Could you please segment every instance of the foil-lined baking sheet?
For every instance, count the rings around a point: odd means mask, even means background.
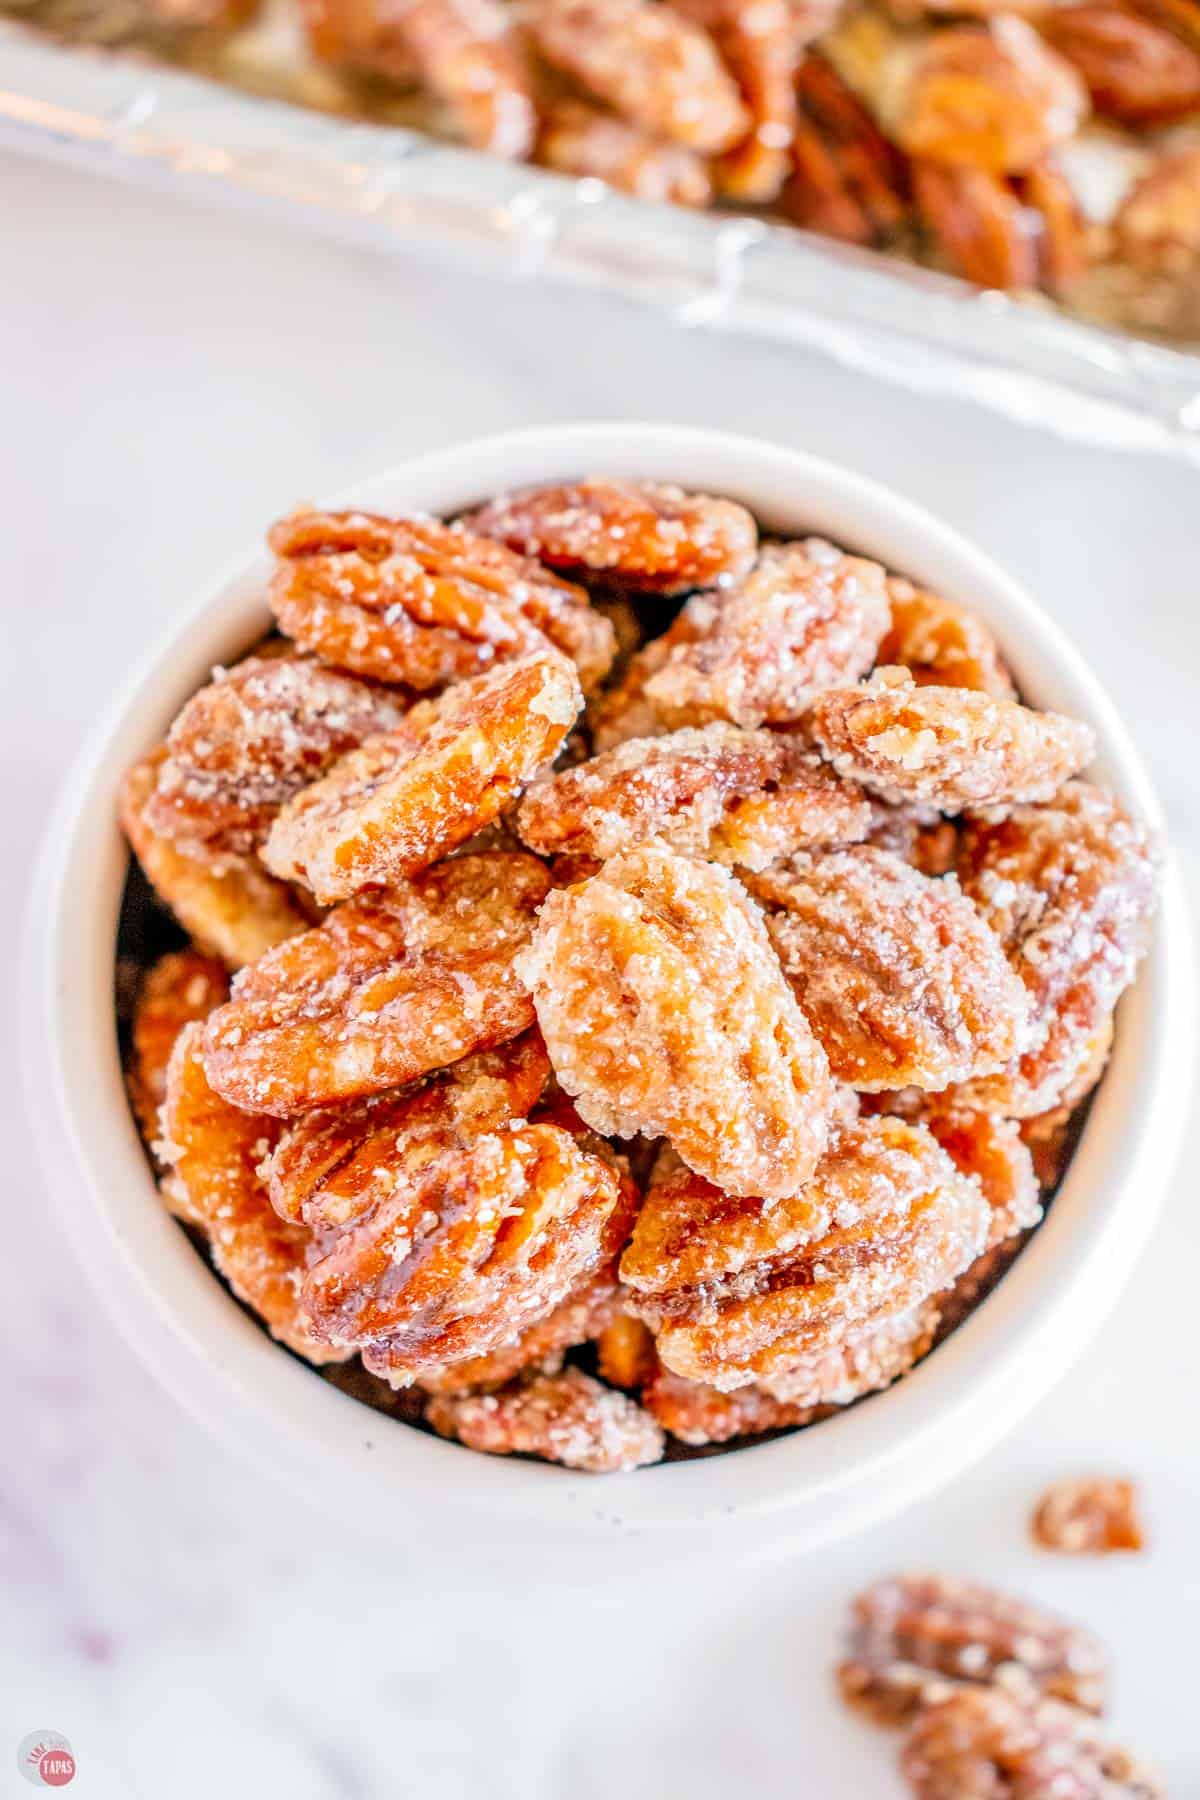
[[[367,124],[279,99],[238,89],[123,48],[59,43],[16,19],[0,17],[0,144],[152,183],[173,183],[282,212],[344,238],[398,252],[459,260],[483,272],[525,279],[548,278],[608,290],[666,311],[682,325],[744,331],[815,347],[837,360],[921,392],[947,392],[1089,443],[1200,457],[1200,357],[1067,319],[1046,305],[973,289],[951,278],[758,220],[651,205],[622,196],[593,181],[577,181],[455,147],[403,123]]]

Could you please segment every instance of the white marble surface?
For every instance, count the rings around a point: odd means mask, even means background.
[[[1196,1595],[1200,1594],[1194,1316],[1200,1229],[1190,1168],[1116,1319],[1052,1396],[977,1470],[897,1521],[815,1559],[749,1571],[714,1548],[706,1565],[629,1584],[512,1564],[467,1577],[416,1542],[383,1554],[353,1516],[336,1523],[233,1460],[180,1414],[106,1324],[55,1223],[22,1121],[16,1032],[5,1035],[6,1271],[0,1329],[7,1388],[0,1488],[5,1597],[0,1613],[0,1793],[27,1793],[12,1759],[25,1732],[51,1726],[74,1742],[81,1800],[208,1800],[214,1793],[310,1800],[659,1800],[664,1793],[714,1800],[741,1789],[774,1800],[899,1800],[893,1744],[844,1716],[829,1697],[828,1668],[845,1597],[870,1574],[916,1562],[1009,1583],[1087,1620],[1118,1647],[1116,1729],[1162,1764],[1175,1798],[1200,1795],[1200,1756],[1193,1715]],[[494,286],[351,253],[66,172],[0,159],[4,223],[0,246],[0,504],[3,508],[5,943],[16,949],[23,871],[55,787],[102,699],[146,638],[275,512],[425,446],[525,420],[636,416],[722,424],[821,450],[943,511],[1028,581],[1078,634],[1134,723],[1160,783],[1196,892],[1200,868],[1195,776],[1197,476],[1165,462],[1083,451],[935,400],[913,401],[795,352],[689,334],[606,301]],[[1101,1566],[1036,1558],[1022,1540],[1025,1508],[1044,1480],[1089,1466],[1132,1470],[1144,1483],[1154,1539],[1147,1557]]]

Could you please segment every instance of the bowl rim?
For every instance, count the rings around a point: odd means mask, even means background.
[[[996,1443],[1064,1372],[1113,1307],[1161,1207],[1186,1117],[1192,1048],[1190,937],[1181,883],[1168,856],[1153,948],[1119,1010],[1114,1052],[1054,1207],[998,1287],[936,1351],[894,1387],[810,1429],[724,1455],[664,1465],[605,1482],[535,1462],[479,1456],[354,1402],[283,1350],[247,1318],[158,1201],[122,1086],[112,995],[115,926],[129,856],[115,824],[115,786],[123,769],[151,746],[212,665],[250,645],[267,616],[261,593],[268,558],[257,551],[239,557],[173,620],[130,677],[78,756],[46,831],[29,906],[22,972],[28,1106],[66,1234],[124,1337],[184,1407],[253,1460],[345,1511],[348,1489],[390,1501],[389,1518],[467,1508],[506,1528],[615,1538],[737,1521],[807,1549],[864,1528],[941,1484]],[[452,512],[512,486],[590,474],[632,474],[743,498],[768,526],[824,534],[969,604],[993,627],[1024,691],[1039,704],[1076,712],[1097,730],[1097,770],[1162,840],[1163,818],[1147,775],[1118,715],[1080,653],[1026,590],[956,531],[889,489],[810,453],[743,436],[685,426],[610,422],[537,427],[478,438],[404,461],[341,492],[329,505]]]

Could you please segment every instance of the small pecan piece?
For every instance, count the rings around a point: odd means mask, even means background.
[[[1072,137],[1088,111],[1087,89],[1073,66],[1048,45],[1029,24],[1016,16],[999,16],[982,25],[957,25],[935,30],[918,44],[889,104],[887,122],[897,143],[910,155],[946,164],[965,165],[993,174],[1019,173],[1035,165],[1050,149]]]
[[[529,22],[532,35],[546,60],[613,107],[616,112],[652,134],[707,154],[729,149],[743,137],[749,123],[734,80],[724,67],[708,34],[670,7],[644,0],[538,0]]]
[[[815,740],[841,774],[893,803],[919,802],[946,812],[1047,801],[1093,757],[1095,736],[1085,723],[1048,711],[1038,711],[966,689],[914,685],[908,670],[884,669],[857,688],[830,688],[815,699],[807,719]]]
[[[664,663],[645,683],[646,696],[670,725],[701,724],[722,718],[747,727],[796,721],[819,690],[851,682],[871,668],[890,617],[883,569],[874,562],[848,555],[816,538],[797,542],[765,545],[749,575],[722,598],[704,635],[673,645]]]
[[[266,955],[237,979],[230,1002],[211,1016],[206,1029],[206,1064],[212,1084],[236,1106],[282,1116],[396,1086],[517,1036],[533,1023],[533,1004],[513,968],[514,955],[528,940],[537,910],[549,888],[549,872],[531,855],[499,851],[455,858],[376,897],[335,908],[321,926]]]
[[[843,1697],[866,1708],[880,1723],[891,1724],[910,1718],[918,1706],[935,1701],[961,1684],[990,1684],[1007,1678],[1091,1712],[1103,1711],[1108,1687],[1107,1657],[1101,1645],[1091,1635],[1051,1614],[983,1586],[934,1575],[918,1574],[882,1579],[858,1596],[853,1605],[850,1655],[837,1672]]]
[[[576,663],[583,687],[592,688],[607,672],[616,649],[612,625],[592,608],[584,591],[491,539],[429,519],[392,518],[374,514],[301,511],[276,523],[268,537],[278,562],[267,597],[284,631],[326,662],[361,675],[423,691],[440,688],[551,644]]]
[[[1039,1499],[1031,1520],[1032,1537],[1041,1548],[1069,1554],[1100,1554],[1117,1551],[1140,1551],[1144,1546],[1144,1536],[1138,1513],[1138,1498],[1135,1484],[1128,1479],[1094,1477],[1059,1481],[1048,1488]]]
[[[460,1397],[434,1396],[425,1415],[439,1435],[456,1439],[470,1448],[492,1454],[525,1454],[590,1473],[618,1472],[659,1462],[664,1447],[662,1430],[635,1401],[573,1368],[556,1375],[541,1375],[493,1394]]]
[[[776,1379],[800,1373],[807,1387],[814,1364],[890,1320],[897,1320],[952,1281],[979,1254],[987,1233],[987,1208],[977,1184],[961,1175],[927,1130],[890,1118],[863,1121],[840,1132],[817,1169],[806,1197],[835,1221],[822,1236],[802,1242],[797,1249],[747,1263],[721,1280],[639,1294],[632,1306],[655,1329],[659,1356],[673,1371],[727,1390],[750,1383],[767,1384],[781,1397],[790,1397]],[[622,1278],[635,1285],[623,1258]]]
[[[953,1693],[919,1710],[902,1753],[901,1764],[916,1800],[1046,1800],[1050,1795],[1077,1796],[1081,1800],[1165,1800],[1165,1789],[1121,1748],[1102,1741],[1089,1718],[1075,1707],[1004,1690],[972,1688]]]
[[[636,591],[674,595],[695,587],[726,586],[743,575],[752,563],[757,543],[757,526],[747,509],[732,501],[684,491],[675,485],[595,477],[576,483],[536,488],[498,497],[468,517],[468,527],[557,569],[598,577]],[[644,12],[666,12],[666,8],[643,6]]]
[[[619,1300],[610,1318],[596,1336],[597,1365],[602,1378],[612,1386],[633,1390],[645,1387],[659,1368],[653,1337],[646,1325],[630,1313]]]
[[[655,838],[678,850],[696,853],[716,861],[760,870],[796,848],[851,841],[866,834],[874,813],[862,790],[842,781],[812,752],[785,735],[716,723],[655,738],[630,740],[568,770],[539,779],[527,791],[517,817],[522,841],[543,854],[587,855],[601,860]]]
[[[999,942],[973,903],[950,881],[930,879],[886,851],[867,845],[815,855],[801,853],[763,873],[744,877],[752,893],[767,909],[767,930],[802,1009],[826,1051],[834,1075],[860,1090],[885,1090],[910,1085],[939,1091],[951,1082],[1002,1069],[1029,1041],[1028,1002]]]
[[[281,808],[264,846],[263,859],[275,873],[305,882],[323,904],[347,898],[365,887],[387,885],[428,867],[498,817],[561,746],[582,702],[573,664],[549,649],[455,685],[437,698],[414,706],[396,730],[369,740]]]
[[[780,1196],[794,1192],[809,1177],[826,1142],[832,1093],[825,1056],[799,1011],[775,959],[760,914],[731,875],[653,844],[610,860],[597,877],[549,894],[519,971],[530,988],[555,1072],[587,1121],[605,1134],[667,1136],[689,1165],[732,1191]]]
[[[252,657],[217,675],[180,710],[167,736],[167,755],[145,813],[148,826],[172,840],[183,853],[218,864],[224,855],[243,856],[257,851],[283,804],[366,738],[398,726],[406,710],[394,694],[300,657]]]
[[[129,1095],[144,1142],[152,1149],[159,1135],[159,1110],[166,1095],[166,1074],[174,1044],[186,1024],[203,1019],[228,998],[229,982],[223,963],[192,948],[163,955],[144,973],[136,996],[131,1025],[131,1052],[126,1074]]]
[[[264,1168],[278,1132],[276,1121],[232,1108],[209,1087],[201,1056],[203,1025],[192,1021],[178,1036],[167,1071],[162,1153],[172,1169],[162,1191],[172,1210],[207,1237],[213,1262],[237,1296],[261,1318],[273,1336],[312,1363],[343,1359],[349,1352],[329,1346],[314,1334],[301,1299],[306,1265],[319,1250],[318,1240],[305,1228],[280,1221],[269,1201]]]
[[[561,101],[548,113],[538,139],[537,160],[547,167],[581,178],[597,179],[647,202],[670,202],[698,209],[707,206],[712,196],[712,182],[703,158],[678,144],[664,144],[639,127],[576,101]]]
[[[268,874],[254,857],[223,858],[219,868],[183,853],[173,842],[150,827],[146,811],[157,789],[166,755],[164,747],[135,765],[123,779],[119,804],[120,822],[142,870],[154,890],[201,949],[215,953],[231,970],[252,962],[270,948],[305,930],[308,921],[288,887]]]

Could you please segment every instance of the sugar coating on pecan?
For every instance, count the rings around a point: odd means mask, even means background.
[[[1102,1646],[1088,1633],[1046,1611],[976,1583],[926,1573],[884,1578],[860,1594],[853,1604],[849,1656],[837,1670],[842,1696],[866,1709],[882,1723],[897,1723],[961,1685],[982,1686],[1004,1680],[1091,1712],[1102,1712],[1107,1699],[1108,1661]]]
[[[250,963],[272,947],[305,930],[308,921],[288,886],[272,877],[254,857],[222,858],[219,867],[188,855],[149,824],[146,810],[156,791],[167,753],[162,747],[129,770],[121,786],[119,813],[121,825],[146,879],[197,945],[235,970]]]
[[[767,928],[783,969],[838,1078],[866,1091],[911,1085],[932,1089],[1002,1068],[1029,1040],[1028,1002],[996,936],[952,880],[932,880],[884,850],[861,846],[816,855],[800,853],[746,881],[767,911]]]
[[[536,913],[551,884],[544,866],[526,853],[497,851],[456,858],[366,900],[349,902],[330,913],[322,925],[263,957],[235,981],[231,1000],[207,1021],[205,1063],[214,1086],[235,1105],[283,1116],[397,1086],[517,1036],[533,1023],[533,1003],[514,970],[514,957],[530,937]]]
[[[536,0],[528,23],[538,48],[547,61],[634,123],[657,136],[709,155],[729,148],[743,137],[749,122],[736,85],[707,33],[676,11],[645,0]]]
[[[758,912],[734,877],[712,865],[696,862],[655,844],[611,859],[591,880],[550,893],[518,969],[530,989],[555,1072],[587,1121],[606,1134],[666,1136],[689,1166],[733,1192],[781,1196],[794,1191],[809,1177],[826,1142],[832,1095],[826,1059],[783,979]]]
[[[757,544],[757,525],[746,508],[730,500],[689,492],[672,484],[593,477],[574,484],[551,485],[499,496],[467,517],[467,526],[555,569],[602,579],[639,592],[670,595],[715,585],[725,586],[741,577],[752,564]],[[650,15],[665,9],[642,4],[640,10]]]
[[[257,851],[282,805],[363,739],[397,727],[406,709],[394,694],[300,656],[255,657],[216,672],[213,681],[190,699],[173,722],[166,741],[167,755],[144,814],[149,825],[187,854],[217,862],[224,855],[242,856]]]
[[[576,664],[584,689],[593,687],[607,672],[616,649],[612,624],[592,608],[585,591],[491,539],[436,520],[355,512],[299,511],[277,522],[267,536],[277,561],[267,598],[283,630],[325,662],[357,674],[424,692],[476,675],[551,643]]]
[[[628,1396],[606,1387],[576,1368],[569,1368],[558,1375],[540,1375],[495,1393],[469,1396],[434,1395],[426,1408],[426,1418],[440,1435],[456,1439],[470,1448],[492,1454],[526,1454],[588,1473],[618,1472],[646,1466],[660,1461],[665,1443],[660,1426]]]
[[[963,1176],[926,1129],[889,1118],[865,1120],[838,1133],[810,1185],[834,1222],[824,1233],[783,1254],[749,1262],[719,1281],[637,1294],[631,1305],[655,1330],[659,1356],[675,1372],[727,1389],[789,1375],[914,1308],[951,1283],[981,1251],[987,1232],[987,1207],[977,1183]]]
[[[308,1229],[281,1221],[268,1198],[264,1168],[279,1130],[276,1121],[232,1108],[208,1086],[201,1055],[202,1026],[197,1021],[186,1025],[176,1041],[167,1072],[163,1120],[162,1154],[171,1169],[163,1194],[172,1210],[206,1235],[214,1264],[238,1297],[263,1320],[271,1334],[298,1354],[315,1363],[344,1358],[350,1352],[329,1345],[313,1331],[303,1303],[303,1283],[308,1260],[319,1252],[318,1241]]]
[[[536,1029],[497,1049],[468,1056],[419,1083],[312,1110],[289,1123],[271,1156],[268,1175],[271,1200],[282,1218],[324,1229],[343,1229],[364,1215],[392,1183],[398,1158],[411,1167],[480,1133],[529,1116],[540,1098],[550,1073],[549,1062]]]
[[[1145,1543],[1136,1484],[1127,1478],[1096,1476],[1061,1480],[1048,1487],[1038,1500],[1031,1519],[1031,1533],[1038,1547],[1066,1554],[1099,1554],[1140,1551]]]
[[[986,693],[997,699],[1016,699],[1016,690],[993,635],[975,612],[897,576],[887,578],[890,626],[877,652],[880,665],[907,667],[919,685],[962,687]]]
[[[819,538],[764,545],[750,573],[720,599],[708,630],[691,641],[674,644],[662,666],[645,683],[645,694],[668,724],[700,724],[723,718],[746,727],[797,721],[819,690],[852,682],[871,668],[889,620],[884,571],[876,562],[847,555]]]
[[[1050,1795],[1078,1796],[1083,1800],[1166,1800],[1159,1780],[1121,1748],[1102,1740],[1090,1718],[1073,1706],[999,1688],[969,1688],[946,1695],[918,1711],[901,1754],[901,1766],[916,1800],[1046,1800]]]
[[[456,684],[439,697],[414,706],[398,729],[374,738],[336,763],[326,776],[307,787],[280,810],[263,849],[264,862],[277,874],[307,884],[323,904],[346,898],[365,887],[388,884],[429,866],[498,817],[519,795],[530,778],[556,754],[583,702],[573,665],[555,651],[545,651]]]
[[[969,689],[916,685],[907,670],[883,669],[857,688],[831,688],[816,697],[807,719],[814,737],[839,772],[893,803],[922,802],[946,813],[1048,800],[1093,757],[1095,736],[1085,723],[1050,712],[1040,712]]]
[[[126,1073],[128,1091],[144,1142],[152,1149],[159,1135],[159,1110],[166,1095],[166,1073],[174,1045],[185,1025],[204,1018],[228,998],[229,982],[225,966],[218,960],[192,948],[165,954],[146,970],[137,989],[130,1029],[130,1053]]]
[[[840,779],[809,748],[783,734],[714,723],[702,728],[686,728],[660,737],[629,740],[567,770],[542,777],[529,788],[518,812],[518,829],[524,842],[542,854],[582,854],[603,860],[655,838],[680,851],[698,853],[718,862],[762,869],[794,849],[853,841],[865,834],[873,819],[872,807],[862,790]]]

